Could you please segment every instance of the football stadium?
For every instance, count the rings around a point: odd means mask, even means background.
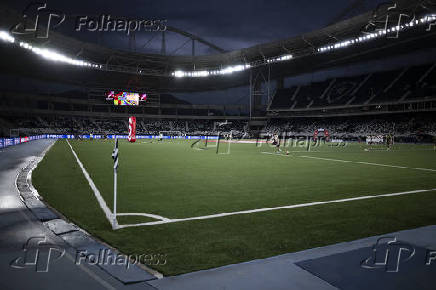
[[[436,253],[436,4],[434,0],[270,1],[147,1],[59,1],[33,2],[5,0],[0,5],[0,272],[0,289],[266,289],[435,289]]]

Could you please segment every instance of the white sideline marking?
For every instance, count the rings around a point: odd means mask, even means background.
[[[414,168],[412,169],[421,170],[428,171],[432,171],[436,172],[436,170],[435,169],[421,168]]]
[[[168,221],[171,219],[165,218],[165,217],[153,214],[143,213],[118,213],[117,216],[143,216],[152,218],[164,221]]]
[[[422,168],[417,168],[400,166],[384,164],[374,163],[369,162],[353,161],[342,160],[338,159],[324,158],[309,156],[299,156],[297,157],[316,159],[330,161],[339,162],[350,163],[354,163],[368,165],[378,166],[394,168],[407,169],[412,169],[416,170],[429,171],[436,172],[436,169]]]
[[[253,213],[270,211],[284,209],[289,209],[307,207],[318,205],[328,204],[333,203],[340,203],[358,200],[371,199],[375,198],[388,197],[419,193],[426,192],[435,191],[436,187],[432,189],[428,189],[408,191],[395,193],[375,195],[363,196],[335,200],[314,202],[293,205],[276,207],[272,208],[264,208],[249,210],[233,212],[194,217],[177,219],[171,219],[152,222],[124,225],[120,225],[119,228],[158,225],[163,224],[180,222],[184,221],[199,220],[209,219],[222,217],[234,215],[247,214]]]
[[[357,162],[357,163],[369,165],[381,166],[385,167],[398,168],[406,169],[409,167],[399,166],[392,165],[380,164],[376,163],[364,162]]]
[[[90,186],[93,191],[96,198],[100,206],[104,212],[109,222],[112,223],[112,219],[113,215],[112,211],[110,210],[93,181],[76,154],[68,140],[66,139],[67,143],[71,149],[72,152],[77,162],[81,169],[83,174],[87,180]]]
[[[330,161],[338,162],[349,163],[353,161],[350,161],[337,159],[325,158],[324,158],[309,156],[300,156],[298,157],[307,158],[316,159]]]

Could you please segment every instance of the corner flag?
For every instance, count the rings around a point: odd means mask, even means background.
[[[112,155],[113,160],[114,158],[114,169],[117,169],[118,167],[118,139],[116,139],[115,145]]]
[[[114,190],[113,209],[113,220],[112,227],[114,230],[118,228],[117,217],[117,178],[118,158],[118,139],[116,139],[114,149],[112,155],[113,160],[114,158]]]

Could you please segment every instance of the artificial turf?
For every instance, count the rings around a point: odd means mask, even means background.
[[[140,141],[133,144],[122,141],[119,147],[120,154],[118,212],[154,213],[169,218],[184,218],[219,213],[296,204],[307,202],[331,200],[364,195],[371,195],[436,188],[436,172],[419,170],[413,168],[436,169],[436,154],[430,146],[397,145],[394,150],[364,151],[364,146],[355,144],[343,147],[331,146],[313,147],[309,153],[304,146],[282,149],[291,151],[289,155],[274,155],[274,149],[264,144],[258,148],[255,144],[231,144],[230,154],[217,154],[213,142],[207,147],[192,146],[188,141],[152,142]],[[67,143],[63,139],[55,144],[34,172],[32,179],[35,186],[48,203],[86,230],[127,254],[163,254],[167,256],[167,264],[151,266],[168,276],[295,251],[435,223],[436,191],[411,195],[290,209],[168,224],[130,228],[113,231],[104,216]],[[112,142],[108,140],[69,141],[110,207],[113,201]],[[147,222],[153,219],[138,217],[120,217],[119,224]],[[409,167],[399,168],[369,165],[355,162],[364,162]],[[351,161],[346,163],[319,159],[311,159],[303,156]],[[228,144],[220,144],[219,153],[228,153]]]

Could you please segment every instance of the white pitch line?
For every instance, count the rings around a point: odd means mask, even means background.
[[[384,167],[399,168],[404,169],[408,169],[408,167],[400,166],[391,165],[381,164],[376,163],[364,162],[356,162],[356,163],[368,165],[380,166]]]
[[[435,169],[421,168],[414,168],[412,169],[427,171],[431,171],[436,172],[436,170]]]
[[[298,156],[298,157],[315,159],[322,160],[338,162],[351,163],[361,164],[368,165],[377,166],[394,168],[407,169],[412,169],[416,170],[429,171],[436,172],[436,169],[420,168],[407,167],[394,165],[375,163],[358,161],[354,161],[342,160],[338,159],[324,158],[309,156]]]
[[[353,161],[350,161],[338,159],[324,158],[309,156],[299,156],[297,157],[307,158],[316,159],[329,161],[338,162],[349,163]]]
[[[165,218],[165,217],[153,214],[143,213],[117,213],[117,216],[141,216],[148,217],[164,221],[168,221],[171,219]]]
[[[66,138],[67,143],[71,149],[72,152],[78,164],[81,169],[83,174],[87,180],[90,186],[93,191],[96,198],[100,206],[104,212],[109,222],[112,223],[113,214],[112,212],[107,205],[93,181],[81,162],[76,153],[67,139]]]
[[[166,221],[159,221],[143,223],[136,224],[120,225],[119,228],[135,227],[144,226],[148,226],[179,222],[197,220],[201,220],[210,219],[228,216],[254,213],[270,211],[278,210],[283,209],[290,209],[306,207],[335,203],[340,203],[354,201],[358,200],[371,199],[385,197],[391,197],[403,195],[419,193],[426,192],[436,191],[436,187],[432,189],[428,189],[408,191],[395,193],[365,196],[327,201],[322,201],[291,205],[269,208],[264,208],[249,210],[209,215],[186,218],[176,219],[169,219]]]

